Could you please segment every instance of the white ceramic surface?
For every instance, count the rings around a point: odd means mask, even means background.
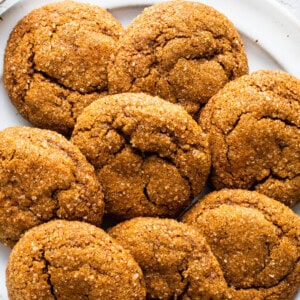
[[[300,19],[300,1],[298,0],[275,0],[277,1],[282,5],[289,11],[293,14],[299,19]]]
[[[271,0],[202,0],[201,2],[211,5],[229,17],[237,27],[241,34],[244,41],[249,61],[250,71],[261,69],[282,69],[300,78],[300,66],[299,62],[300,46],[300,22],[292,14],[299,17],[299,0],[276,0],[286,6],[290,11],[283,9],[281,5]],[[55,2],[55,0],[24,0],[18,1],[14,0],[0,1],[0,110],[1,114],[0,121],[0,129],[10,126],[28,124],[25,120],[21,118],[10,102],[5,91],[3,83],[3,59],[5,44],[12,29],[18,20],[34,8],[38,7],[46,3]],[[145,6],[162,1],[154,0],[131,0],[127,1],[117,0],[84,0],[81,2],[87,2],[99,5],[109,9],[116,18],[117,18],[126,26]],[[2,245],[0,245],[0,300],[8,300],[5,285],[5,268],[10,250]],[[300,206],[294,210],[300,215]],[[300,292],[295,299],[300,300]]]

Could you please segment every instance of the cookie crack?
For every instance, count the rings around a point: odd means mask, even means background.
[[[223,135],[227,137],[228,136],[234,131],[241,121],[242,118],[246,115],[252,115],[252,112],[248,111],[244,111],[242,112],[236,116],[236,120],[234,122],[230,127],[231,128],[226,129],[221,127],[214,123],[213,125],[222,132]]]
[[[223,140],[226,147],[226,151],[225,156],[229,166],[229,168],[227,171],[233,179],[235,177],[232,171],[232,163],[229,154],[231,150],[231,146],[227,139],[233,132],[239,124],[244,116],[249,115],[253,115],[253,113],[246,111],[248,112],[243,112],[238,115],[234,123],[231,128],[226,130],[214,124],[214,126],[222,132],[224,136]],[[255,179],[249,188],[250,190],[254,190],[257,185],[261,185],[265,183],[268,179],[272,178],[276,179],[280,181],[285,180],[291,180],[298,176],[298,173],[293,176],[288,176],[284,177],[277,174],[273,171],[274,166],[269,168],[269,174],[260,180]],[[255,120],[258,121],[265,120],[269,120],[278,121],[283,123],[287,126],[296,127],[298,130],[299,128],[297,125],[287,120],[278,117],[264,116]],[[282,145],[281,140],[277,140],[276,144],[281,152],[289,146]]]
[[[283,235],[288,234],[289,231],[283,229],[283,227],[279,225],[273,217],[271,213],[272,212],[269,212],[267,208],[263,210],[263,206],[259,205],[254,205],[253,203],[245,201],[248,200],[245,198],[243,203],[238,202],[238,203],[235,202],[229,199],[226,199],[226,201],[216,201],[214,206],[208,207],[205,209],[213,210],[220,207],[222,205],[230,205],[234,206],[236,205],[241,206],[245,208],[253,208],[257,210],[263,214],[265,218],[265,216],[267,216],[266,220],[271,223],[281,232],[279,236],[277,237],[283,237]],[[200,216],[199,214],[198,218]]]
[[[59,143],[55,143],[53,140],[49,139],[45,139],[45,140],[47,143],[47,145],[56,150],[57,149],[61,152],[65,154],[68,158],[70,158],[73,164],[75,165],[76,169],[80,168],[80,164],[78,160],[77,155],[73,155],[74,151],[70,151],[66,148],[62,147]],[[75,181],[73,181],[77,184],[80,184],[80,182],[77,177],[77,172],[73,170],[72,174],[75,179]]]
[[[149,42],[147,48],[143,50],[135,49],[137,53],[150,56],[154,59],[151,63],[147,68],[146,73],[140,76],[134,76],[129,72],[131,80],[129,91],[135,86],[137,79],[146,78],[151,75],[153,69],[160,67],[159,58],[156,50],[159,46],[163,50],[169,42],[178,39],[186,39],[199,36],[199,32],[194,32],[190,35],[179,33],[174,37],[170,38],[161,38],[168,34],[165,29],[156,36],[154,40]],[[200,31],[202,34],[206,32],[210,33],[212,36],[214,41],[219,41],[225,39],[229,43],[231,48],[230,50],[222,51],[222,47],[217,44],[214,48],[212,53],[206,53],[195,55],[187,55],[181,56],[173,62],[171,67],[160,69],[159,73],[163,72],[162,77],[164,77],[170,86],[172,86],[168,79],[169,72],[173,69],[180,59],[202,61],[200,60],[211,61],[215,61],[221,66],[225,73],[228,79],[230,80],[234,77],[233,70],[226,70],[224,64],[216,59],[218,55],[223,54],[229,53],[233,53],[233,49],[235,48],[236,44],[231,41],[223,35],[217,35],[213,32],[207,29]],[[191,45],[192,48],[197,48],[197,45]],[[176,98],[173,91],[172,90],[172,95]],[[150,52],[148,47],[153,48]],[[162,41],[158,40],[162,39]]]
[[[284,176],[286,177],[280,176],[274,172],[273,171],[272,169],[269,169],[270,174],[263,178],[264,179],[258,180],[257,180],[250,186],[249,190],[256,190],[257,187],[260,186],[264,185],[268,180],[273,179],[280,181],[284,181],[284,182],[292,180],[300,176],[299,174],[297,174],[293,176]]]
[[[51,266],[50,262],[46,259],[45,254],[45,250],[43,249],[40,250],[41,254],[41,260],[44,262],[44,266],[43,270],[44,274],[47,274],[47,283],[50,289],[50,292],[52,296],[55,300],[59,300],[58,299],[55,292],[55,288],[51,280],[51,274],[49,270],[50,265]]]
[[[267,286],[261,285],[263,286],[258,285],[254,285],[248,288],[238,288],[234,287],[234,289],[238,291],[241,290],[249,290],[254,288],[257,289],[268,289],[274,288],[278,286],[282,283],[287,280],[287,279],[295,270],[297,265],[300,261],[300,257],[295,263],[291,271],[289,272],[281,278],[274,284],[269,286]]]
[[[145,197],[146,200],[155,206],[158,206],[157,204],[154,200],[153,202],[150,196],[149,196],[147,188],[149,183],[148,181],[144,186],[143,189],[143,193]],[[166,205],[158,205],[160,206],[164,206],[167,207]]]
[[[191,180],[187,175],[183,174],[171,157],[163,156],[162,156],[157,152],[143,151],[136,147],[132,145],[131,140],[131,135],[127,134],[123,132],[122,128],[114,128],[112,129],[121,136],[125,141],[124,145],[116,152],[114,154],[115,156],[120,153],[128,146],[129,146],[133,153],[145,160],[150,157],[153,156],[157,157],[161,159],[167,163],[173,166],[179,171],[180,175],[183,179],[187,181],[188,184],[190,189],[190,193],[191,197],[193,197],[192,193],[193,187],[192,181]],[[185,152],[187,152],[188,151],[182,148],[183,147],[178,146],[178,143],[174,142],[175,137],[169,134],[165,133],[163,133],[163,134],[168,136],[176,146],[178,148],[178,147]],[[150,199],[148,193],[144,193],[146,198],[146,199]],[[177,155],[178,149],[174,151],[174,155]],[[139,124],[137,121],[137,126],[138,128]],[[149,202],[153,203],[152,201]]]
[[[54,84],[66,91],[80,93],[78,94],[85,95],[90,95],[95,93],[95,92],[99,93],[103,91],[102,90],[98,91],[83,92],[79,90],[74,89],[65,85],[57,79],[49,75],[44,71],[34,68],[34,74],[39,74],[45,79],[49,82]],[[71,106],[73,104],[69,102]],[[67,97],[64,99],[67,100]]]
[[[224,204],[233,206],[238,204],[239,205],[246,208],[252,208],[256,209],[262,213],[268,222],[272,223],[273,226],[277,228],[280,231],[277,235],[278,239],[278,243],[271,248],[269,242],[265,242],[266,245],[268,250],[268,257],[271,258],[271,256],[273,249],[280,247],[280,242],[283,238],[284,236],[288,234],[290,230],[284,230],[273,218],[270,212],[269,213],[266,208],[264,211],[261,206],[257,206],[253,205],[253,203],[246,202],[242,203],[236,203],[230,200],[226,200],[226,202],[222,202],[220,201],[216,203],[214,207],[209,207],[206,209],[213,210]],[[254,288],[265,288],[269,289],[270,288],[275,287],[285,280],[290,274],[292,274],[300,260],[300,258],[298,258],[293,268],[288,272],[273,285],[272,286],[254,285],[248,288],[237,288],[233,287],[237,290],[246,290]],[[269,264],[266,264],[261,270],[259,273],[261,273],[267,268]],[[230,286],[227,282],[228,287]]]
[[[300,129],[300,126],[299,126],[296,124],[286,119],[285,119],[278,117],[274,117],[267,115],[269,116],[264,116],[258,119],[257,120],[257,121],[266,120],[272,120],[276,122],[277,121],[284,123],[286,126],[297,127],[295,128]]]
[[[186,265],[185,267],[178,268],[178,273],[180,276],[182,284],[183,282],[184,284],[184,288],[183,286],[181,293],[177,295],[174,295],[175,297],[177,296],[177,298],[175,299],[182,300],[188,295],[188,293],[190,286],[190,282],[184,275],[184,273],[187,269]]]

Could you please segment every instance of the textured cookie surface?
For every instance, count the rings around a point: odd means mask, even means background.
[[[225,291],[226,285],[222,272],[218,263],[204,239],[199,232],[191,226],[169,219],[162,219],[145,217],[143,218],[135,218],[117,225],[109,230],[109,234],[117,240],[124,248],[128,250],[143,270],[147,291],[147,299],[226,299]]]
[[[75,122],[76,118],[83,108],[101,95],[107,93],[107,66],[112,52],[123,29],[118,21],[109,13],[100,7],[69,1],[64,1],[47,5],[33,11],[19,22],[14,29],[8,41],[5,53],[4,70],[4,82],[10,98],[23,117],[36,126],[56,130],[65,134],[70,134]]]
[[[212,157],[212,181],[217,190],[224,187],[233,188],[254,189],[284,203],[290,207],[300,201],[300,80],[281,71],[258,71],[248,75],[244,76],[230,83],[211,99],[200,115],[200,123],[204,129],[209,134]]]
[[[210,158],[207,141],[200,127],[183,108],[158,98],[139,93],[125,93],[116,95],[104,97],[94,102],[84,110],[78,119],[72,137],[72,142],[79,147],[88,160],[95,168],[100,182],[103,186],[107,212],[114,216],[122,218],[130,218],[138,216],[175,216],[200,192],[207,178],[210,168]]]
[[[198,227],[203,234],[220,264],[229,288],[234,290],[234,299],[292,299],[300,285],[300,265],[299,261],[300,255],[300,218],[286,206],[266,196],[253,191],[225,189],[221,191],[214,192],[206,196],[184,215],[183,221]]]
[[[72,220],[83,220],[97,225],[101,224],[104,208],[103,193],[93,168],[76,147],[59,134],[51,131],[26,127],[11,127],[0,132],[0,241],[10,246],[14,244],[27,229],[55,218],[62,218]]]
[[[142,272],[132,256],[119,245],[107,234],[102,230],[86,223],[74,221],[56,220],[33,228],[25,234],[12,250],[6,272],[6,282],[10,300],[39,299],[66,299],[70,300],[87,299],[122,300],[145,299],[145,287]]]
[[[204,103],[229,81],[248,72],[247,60],[241,39],[233,25],[226,17],[212,8],[203,4],[195,2],[171,1],[171,2],[158,4],[144,10],[142,14],[135,19],[125,31],[124,35],[120,38],[116,54],[109,68],[108,76],[109,80],[109,89],[111,93],[126,92],[142,92],[159,96],[168,101],[182,105],[190,114],[195,115]]]

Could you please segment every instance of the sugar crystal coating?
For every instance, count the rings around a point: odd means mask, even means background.
[[[56,218],[85,221],[97,225],[101,224],[104,208],[103,193],[93,168],[86,160],[79,149],[58,133],[52,131],[27,127],[11,127],[0,132],[0,241],[10,246],[14,245],[25,231],[32,227]]]
[[[238,188],[255,190],[284,203],[289,206],[293,206],[300,201],[300,80],[282,71],[272,71],[262,70],[242,77],[228,84],[216,95],[212,98],[202,112],[199,121],[204,131],[208,133],[212,158],[212,181],[216,189],[226,188]]]
[[[72,135],[71,141],[77,146],[95,168],[100,182],[103,186],[107,213],[120,218],[130,218],[138,216],[175,216],[181,212],[203,188],[210,170],[210,156],[206,137],[200,127],[182,107],[163,100],[159,98],[140,93],[124,93],[104,97],[94,102],[84,110],[78,119]]]
[[[145,284],[141,270],[130,254],[101,229],[87,223],[75,221],[55,220],[33,228],[25,234],[12,250],[6,272],[6,282],[10,300],[39,299],[54,299],[71,300],[84,299],[125,300],[140,300],[145,299]]]
[[[5,53],[4,66],[4,82],[10,98],[22,116],[36,126],[54,130],[67,135],[71,133],[77,117],[81,112],[83,108],[103,94],[107,94],[107,66],[118,39],[123,30],[121,25],[110,13],[98,6],[69,1],[63,1],[46,5],[34,10],[22,19],[13,30],[8,41]]]
[[[160,3],[145,9],[127,28],[119,41],[117,50],[109,67],[108,72],[109,89],[110,93],[130,92],[143,92],[160,97],[171,102],[180,104],[192,115],[196,115],[203,104],[229,81],[248,73],[247,59],[242,41],[235,27],[225,16],[209,6],[197,2],[171,1],[166,3]]]
[[[196,226],[203,234],[220,264],[229,288],[233,290],[234,299],[292,299],[300,286],[300,217],[286,206],[262,194],[253,191],[226,189],[213,192],[204,197],[183,216],[183,222]]]

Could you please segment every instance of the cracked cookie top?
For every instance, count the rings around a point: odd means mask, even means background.
[[[9,246],[13,246],[24,232],[30,228],[53,219],[60,218],[72,220],[81,220],[97,225],[101,224],[104,208],[103,193],[94,170],[77,148],[58,133],[46,130],[26,127],[11,127],[0,132],[0,241]]]
[[[220,264],[229,288],[234,291],[234,299],[292,299],[300,285],[300,218],[286,206],[264,195],[253,191],[226,189],[209,194],[202,199],[183,216],[183,222],[196,226],[200,229]]]
[[[145,286],[142,271],[130,254],[101,229],[83,222],[59,220],[55,220],[31,229],[24,235],[12,250],[9,260],[6,273],[6,281],[9,298],[14,300],[33,299],[50,299],[73,300],[82,299],[125,300],[140,300],[145,299]]]
[[[252,189],[280,201],[289,206],[293,206],[300,201],[300,80],[282,71],[266,71],[262,70],[242,77],[228,84],[216,95],[212,98],[201,113],[199,121],[204,130],[209,136],[212,159],[212,182],[217,189],[226,188],[235,188]]]
[[[107,213],[113,216],[121,218],[130,218],[140,216],[175,216],[181,212],[203,188],[210,170],[210,157],[207,140],[200,127],[182,107],[163,100],[159,98],[140,93],[126,93],[116,95],[106,96],[94,102],[86,108],[77,120],[71,140],[79,148],[96,170],[100,182],[103,186]]]
[[[196,115],[202,105],[229,81],[247,73],[248,69],[247,60],[242,41],[233,24],[223,15],[211,7],[195,2],[173,1],[166,3],[162,3],[149,7],[130,24],[120,39],[117,50],[108,69],[109,89],[110,93],[127,92],[142,92],[159,96],[168,101],[182,105],[191,115]]]
[[[107,232],[120,243],[124,248],[128,250],[140,266],[143,272],[146,284],[147,294],[147,299],[221,299],[226,299],[224,292],[227,286],[226,286],[222,272],[218,263],[205,240],[197,229],[182,223],[169,219],[163,219],[144,217],[129,220],[119,224]]]
[[[84,107],[103,94],[107,94],[107,66],[112,52],[115,48],[118,39],[123,30],[121,24],[107,11],[97,6],[69,1],[65,1],[46,5],[33,11],[18,23],[11,34],[6,47],[4,63],[4,82],[10,98],[22,116],[36,126],[54,130],[64,134],[70,134],[73,128],[76,119]]]

